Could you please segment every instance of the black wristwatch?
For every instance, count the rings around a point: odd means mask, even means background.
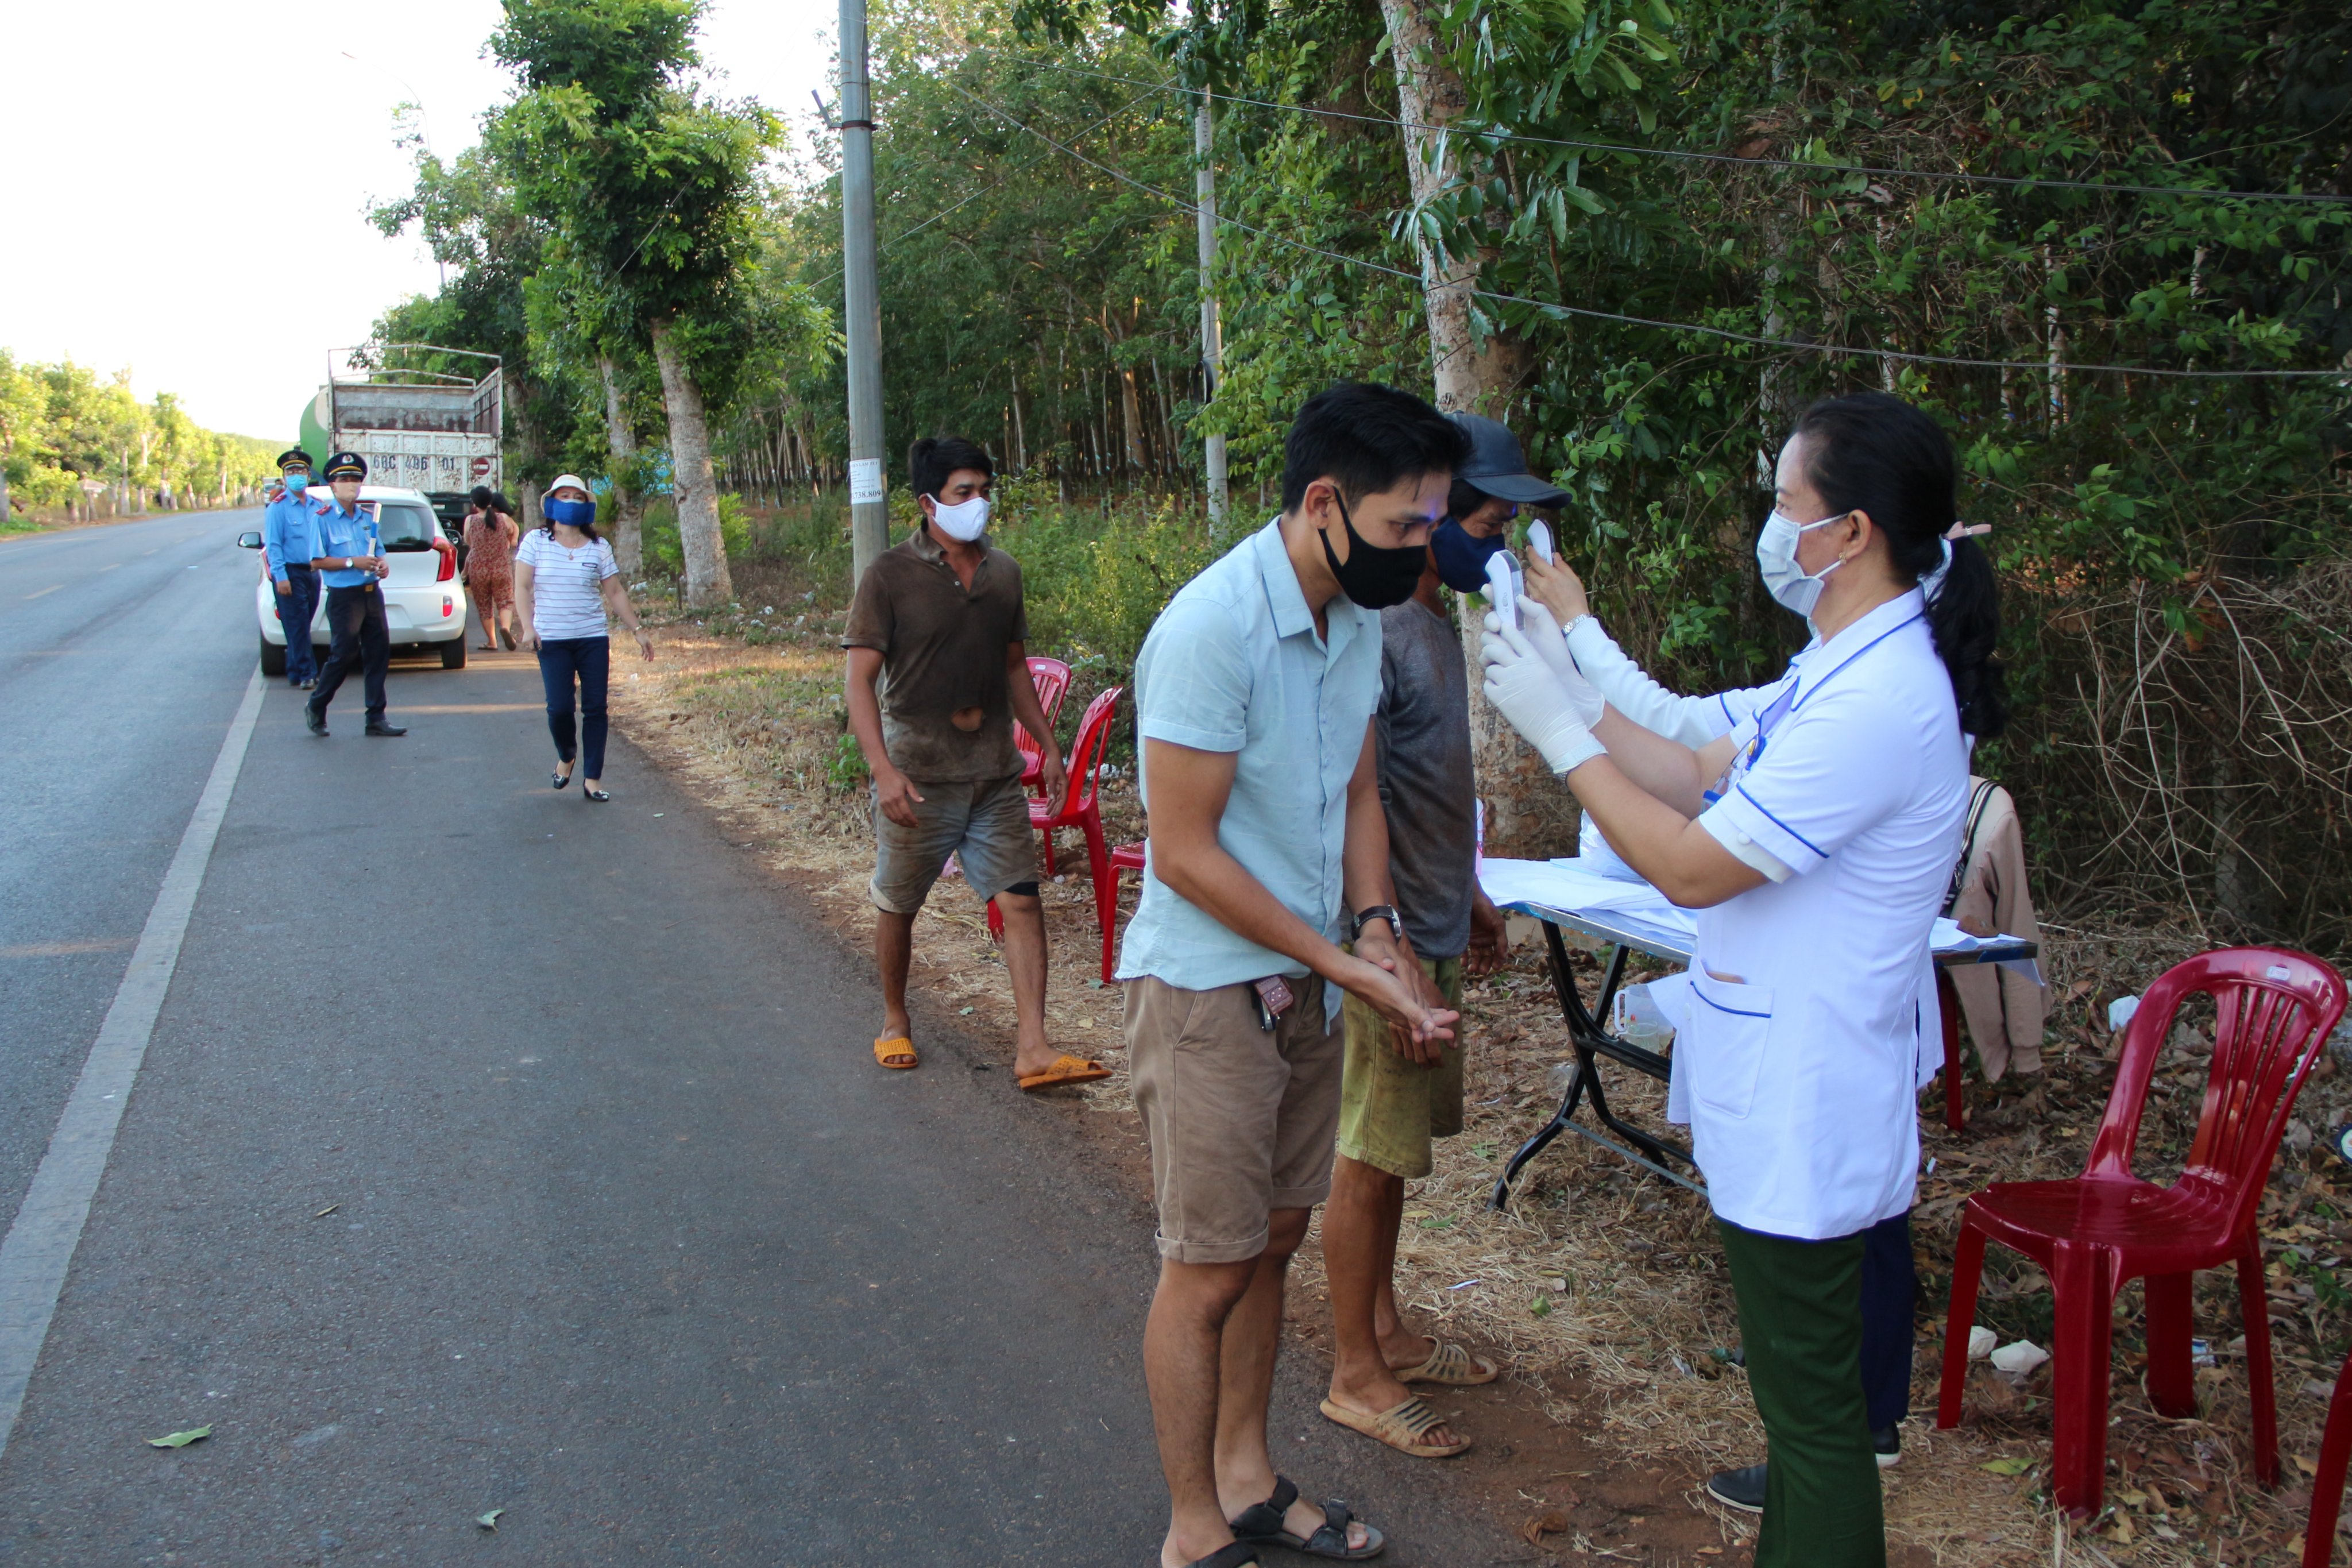
[[[1370,920],[1382,920],[1391,925],[1392,936],[1401,939],[1403,935],[1400,914],[1392,906],[1383,904],[1366,907],[1355,914],[1350,924],[1350,940],[1360,935],[1362,925]]]

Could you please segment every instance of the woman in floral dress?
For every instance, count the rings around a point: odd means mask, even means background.
[[[515,635],[508,626],[516,615],[513,579],[513,557],[520,540],[520,529],[504,497],[478,485],[471,493],[473,507],[463,526],[467,550],[466,580],[468,595],[478,613],[485,640],[478,647],[487,651],[497,651],[499,638],[503,636],[507,648],[515,647]]]

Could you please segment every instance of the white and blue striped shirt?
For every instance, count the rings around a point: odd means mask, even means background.
[[[600,588],[604,580],[618,574],[617,564],[609,542],[599,538],[574,551],[560,543],[549,530],[540,529],[527,532],[515,559],[518,564],[532,567],[532,628],[541,639],[564,639],[607,637],[608,623]]]

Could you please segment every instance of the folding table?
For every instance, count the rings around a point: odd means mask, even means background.
[[[1550,973],[1575,1054],[1576,1075],[1553,1118],[1513,1155],[1496,1183],[1490,1206],[1506,1209],[1511,1184],[1522,1168],[1564,1131],[1574,1132],[1692,1192],[1704,1192],[1702,1184],[1668,1167],[1668,1160],[1696,1172],[1687,1147],[1625,1122],[1611,1110],[1597,1065],[1603,1057],[1664,1082],[1671,1078],[1671,1058],[1617,1037],[1604,1026],[1621,985],[1629,953],[1637,952],[1686,966],[1693,952],[1689,935],[1615,910],[1574,910],[1519,900],[1500,907],[1541,921],[1548,947]],[[1936,952],[1944,1037],[1947,1124],[1957,1131],[1961,1124],[1958,997],[1944,971],[1958,966],[2035,958],[2039,944],[2021,938],[1972,939],[1967,947]],[[1596,1008],[1586,1008],[1570,971],[1563,929],[1611,946]],[[1575,1122],[1575,1110],[1589,1098],[1596,1121],[1625,1141],[1622,1143]]]

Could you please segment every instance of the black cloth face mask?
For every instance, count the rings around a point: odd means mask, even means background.
[[[1339,507],[1350,545],[1349,557],[1342,563],[1330,545],[1327,530],[1318,531],[1328,563],[1344,595],[1358,606],[1375,611],[1406,602],[1417,589],[1426,557],[1425,546],[1385,548],[1370,545],[1354,529],[1348,507],[1335,487],[1333,495]]]

